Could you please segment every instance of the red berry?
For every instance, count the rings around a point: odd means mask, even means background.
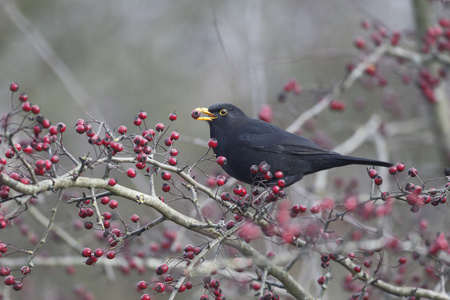
[[[406,166],[402,163],[400,162],[399,161],[396,165],[398,172],[400,172],[404,171],[405,167]]]
[[[319,205],[315,205],[311,207],[310,210],[311,213],[316,214],[320,212],[320,207]]]
[[[51,124],[50,120],[46,119],[44,119],[41,124],[43,128],[47,128],[46,129],[50,127],[51,125]],[[62,122],[61,124],[63,124]]]
[[[332,99],[330,103],[330,107],[332,110],[341,111],[345,110],[346,106],[344,101]]]
[[[15,279],[14,277],[10,275],[11,276],[7,276],[4,280],[4,284],[7,285],[13,285],[15,283]]]
[[[223,156],[219,156],[217,159],[217,163],[222,166],[223,166],[227,163],[227,159]]]
[[[278,171],[274,173],[275,177],[275,178],[280,179],[281,179],[284,175],[282,171]]]
[[[148,284],[144,281],[140,281],[137,285],[138,288],[142,290],[146,289],[148,286]]]
[[[323,285],[325,282],[325,276],[320,276],[317,281],[319,285]]]
[[[109,251],[106,256],[108,259],[114,259],[115,257],[115,252],[113,251]]]
[[[108,181],[108,185],[113,186],[115,186],[117,182],[116,179],[112,178],[111,177]]]
[[[101,198],[101,202],[103,205],[107,205],[110,201],[110,198],[106,196],[105,196]]]
[[[169,116],[169,120],[171,121],[175,121],[177,118],[177,114],[175,113],[171,113]]]
[[[6,267],[1,267],[0,270],[0,276],[4,277],[10,275],[10,268]]]
[[[373,179],[374,179],[378,176],[378,172],[374,169],[369,169],[368,172],[369,177]]]
[[[140,113],[139,111],[138,117],[143,120],[147,118],[147,116],[148,116],[146,112],[142,111]]]
[[[171,156],[175,156],[178,155],[178,150],[174,148],[171,148],[169,152],[169,153]]]
[[[14,82],[10,84],[10,91],[14,92],[18,91],[19,87],[19,85],[15,82]]]
[[[180,136],[181,135],[177,132],[175,131],[171,133],[170,138],[173,140],[178,140]]]
[[[90,257],[92,253],[91,249],[89,248],[84,248],[82,251],[82,256],[85,257]]]
[[[26,112],[28,112],[32,110],[32,107],[30,102],[24,102],[22,105],[22,110]]]
[[[37,105],[33,105],[31,108],[32,113],[37,114],[39,114],[40,110],[40,107]]]
[[[404,256],[401,256],[398,260],[398,261],[400,264],[404,264],[408,261],[407,260]]]
[[[21,290],[23,286],[23,283],[19,281],[15,281],[13,287],[14,290],[17,291]]]
[[[219,175],[218,177],[217,175],[216,184],[219,186],[223,186],[226,182],[226,177],[221,175]]]
[[[135,117],[134,121],[133,122],[135,126],[140,126],[142,123],[142,119],[138,117]]]
[[[127,176],[131,178],[135,178],[136,176],[136,170],[132,168],[129,168],[127,171]]]
[[[169,184],[165,183],[162,185],[162,190],[165,192],[169,192],[171,188],[171,186]]]
[[[364,261],[364,265],[366,268],[370,268],[372,265],[372,261],[368,259]]]
[[[120,127],[119,125],[118,132],[119,134],[123,134],[122,135],[127,133],[127,127],[123,125],[121,125]]]
[[[358,265],[354,265],[356,266],[352,269],[357,273],[360,273],[361,271],[361,267]]]
[[[198,119],[200,117],[201,113],[201,112],[197,110],[193,110],[191,113],[191,117],[195,119]]]
[[[131,221],[134,223],[135,223],[139,222],[139,216],[137,214],[133,214],[131,217]]]
[[[216,148],[218,144],[218,143],[217,139],[213,138],[211,138],[208,142],[208,147],[212,148]]]
[[[118,203],[117,200],[111,200],[109,203],[109,207],[112,209],[116,209],[118,207]]]
[[[151,300],[151,297],[147,294],[143,294],[140,299],[141,300]]]
[[[171,173],[166,171],[163,171],[161,174],[161,178],[164,180],[170,180],[171,178]]]
[[[165,285],[162,283],[157,283],[154,288],[155,291],[159,293],[163,293],[165,290]]]
[[[354,44],[356,48],[360,49],[364,49],[366,47],[366,43],[364,39],[365,38],[359,37],[357,39],[356,37]]]
[[[398,170],[396,166],[391,166],[389,169],[389,173],[392,175],[394,175],[398,173]]]
[[[413,167],[409,169],[408,172],[409,176],[414,177],[416,177],[418,172],[416,168]]]
[[[383,182],[383,180],[381,176],[377,176],[376,178],[375,176],[374,183],[377,185],[381,185]]]
[[[167,146],[171,146],[173,143],[173,139],[170,137],[166,137],[164,141],[165,145]]]
[[[174,166],[177,164],[177,159],[174,157],[170,157],[168,161],[169,165]]]
[[[156,131],[161,132],[163,131],[165,127],[164,128],[164,124],[160,123],[158,123],[157,125],[156,123],[155,129]]]
[[[55,155],[51,157],[50,161],[54,164],[58,163],[59,161],[59,157]]]
[[[19,96],[19,100],[22,102],[26,102],[28,98],[27,94],[23,93],[22,92]]]
[[[167,272],[168,272],[169,268],[167,264],[163,264],[156,267],[155,271],[157,275],[161,275]]]
[[[100,257],[103,255],[103,250],[99,248],[97,248],[94,252],[95,257],[99,258]]]
[[[209,297],[206,295],[202,295],[200,298],[200,300],[209,300]]]

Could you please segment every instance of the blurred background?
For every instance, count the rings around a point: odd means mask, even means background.
[[[74,149],[75,156],[85,155],[87,142],[73,132],[76,119],[86,118],[85,112],[115,128],[122,124],[133,128],[133,119],[141,109],[149,113],[148,126],[167,121],[168,113],[177,112],[178,119],[173,128],[179,131],[185,142],[179,148],[196,154],[204,152],[204,148],[190,141],[194,138],[209,139],[207,123],[194,121],[189,114],[196,107],[205,107],[218,102],[231,102],[255,118],[264,104],[273,105],[275,124],[286,128],[301,112],[317,104],[317,94],[325,91],[345,76],[348,62],[357,62],[361,54],[354,46],[354,40],[362,35],[369,41],[369,34],[361,26],[361,21],[376,22],[391,30],[398,30],[407,36],[414,33],[414,13],[411,0],[339,0],[225,1],[165,0],[131,1],[103,0],[92,1],[44,0],[0,1],[0,81],[1,113],[9,109],[10,97],[9,84],[14,81],[19,83],[20,91],[28,94],[30,102],[39,105],[43,114],[54,122],[64,121],[73,135],[65,140],[67,148]],[[319,139],[324,134],[330,148],[337,146],[376,113],[380,115],[383,122],[417,119],[424,113],[421,92],[412,86],[403,86],[400,74],[386,73],[387,87],[373,89],[364,84],[357,84],[340,96],[349,108],[342,112],[325,111],[310,125],[319,130],[302,129],[302,134]],[[414,165],[425,175],[440,177],[442,171],[430,138],[426,133],[409,133],[388,141],[388,160],[403,161],[409,166]],[[289,100],[296,111],[278,104],[279,95],[286,83],[293,78],[302,86],[304,93]],[[110,299],[139,299],[137,294],[128,297],[127,291],[113,289],[114,283],[102,282],[100,291],[91,290],[98,300],[106,295]],[[45,293],[33,294],[34,299],[77,299],[70,289],[66,297],[61,298],[61,293]],[[430,1],[436,19],[449,14],[445,2]],[[370,144],[357,149],[352,155],[377,158],[377,150]],[[13,293],[10,299],[26,299],[31,293]],[[366,176],[362,168],[349,167],[348,172]],[[86,278],[93,280],[102,274],[91,269]],[[386,103],[398,105],[397,112],[386,109]],[[42,285],[51,286],[52,282],[44,281]],[[314,180],[310,179],[305,185],[312,185]]]

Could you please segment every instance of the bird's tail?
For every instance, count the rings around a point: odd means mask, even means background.
[[[366,165],[378,166],[389,167],[393,165],[392,163],[388,162],[381,161],[356,157],[348,156],[341,156],[337,157],[342,161],[342,166],[347,165],[353,164]]]

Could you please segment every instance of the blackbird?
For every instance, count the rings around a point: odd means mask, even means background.
[[[341,155],[336,152],[324,149],[307,138],[288,132],[267,122],[251,118],[234,105],[226,103],[218,103],[206,108],[195,109],[207,115],[196,119],[208,121],[210,128],[210,137],[217,140],[217,146],[213,149],[216,156],[224,156],[228,162],[221,167],[231,176],[240,181],[251,184],[255,182],[255,176],[250,169],[252,165],[259,165],[263,162],[267,162],[272,173],[282,171],[286,187],[302,179],[304,175],[310,174],[323,170],[353,164],[390,167],[392,163],[368,159]],[[268,185],[276,182],[274,178],[267,181]]]

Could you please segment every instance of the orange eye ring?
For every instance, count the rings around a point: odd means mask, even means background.
[[[221,109],[219,113],[221,116],[225,116],[227,114],[227,110],[225,109],[222,109],[222,111]]]

